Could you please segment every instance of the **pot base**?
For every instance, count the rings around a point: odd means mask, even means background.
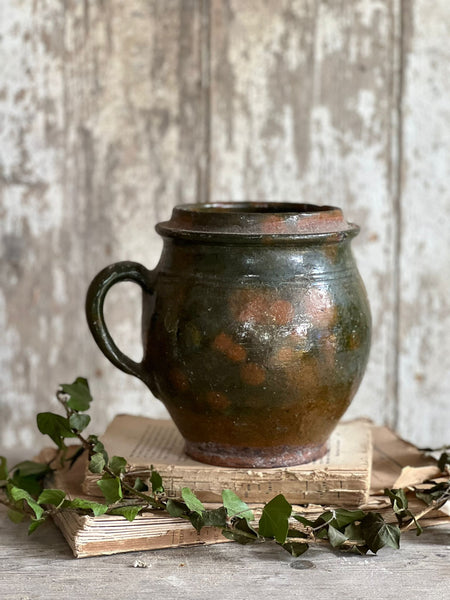
[[[224,467],[249,468],[271,468],[293,466],[308,463],[320,458],[326,453],[328,448],[326,443],[317,445],[291,446],[282,445],[273,447],[239,447],[211,442],[194,442],[186,441],[185,448],[186,454],[197,461],[213,465]]]

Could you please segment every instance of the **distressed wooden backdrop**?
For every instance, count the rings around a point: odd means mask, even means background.
[[[348,416],[364,415],[397,428],[402,435],[423,446],[449,441],[450,306],[449,302],[450,62],[450,2],[444,0],[234,0],[14,0],[0,3],[0,213],[1,217],[0,372],[0,450],[8,451],[17,444],[30,449],[43,442],[34,425],[35,412],[56,408],[53,393],[58,383],[71,381],[78,375],[88,376],[96,400],[93,410],[93,429],[99,433],[115,413],[124,411],[160,416],[165,410],[138,381],[115,369],[101,354],[88,333],[83,306],[87,285],[99,269],[115,260],[132,259],[153,267],[162,247],[153,225],[168,216],[174,204],[195,201],[262,199],[331,203],[342,207],[347,217],[363,226],[354,248],[373,308],[374,339],[368,372]],[[121,347],[139,357],[139,291],[124,283],[110,293],[107,316]]]

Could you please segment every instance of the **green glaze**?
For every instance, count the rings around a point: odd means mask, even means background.
[[[215,205],[186,205],[174,208],[171,220],[156,227],[164,239],[164,249],[158,266],[153,272],[136,263],[124,262],[109,266],[96,276],[88,291],[86,307],[90,328],[101,350],[119,368],[142,379],[156,396],[162,400],[185,439],[187,452],[196,459],[220,465],[267,467],[305,462],[320,456],[326,449],[326,441],[352,399],[362,379],[369,353],[371,324],[367,296],[352,255],[350,243],[359,228],[345,222],[339,209],[299,204],[235,203]],[[136,363],[121,353],[111,338],[103,319],[103,301],[108,290],[115,282],[134,281],[143,289],[143,361]]]

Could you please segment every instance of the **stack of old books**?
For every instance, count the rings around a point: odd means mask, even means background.
[[[194,461],[184,454],[182,438],[171,421],[161,421],[127,415],[119,415],[114,419],[101,439],[110,455],[124,456],[128,460],[130,476],[149,477],[152,467],[160,473],[168,497],[180,497],[182,487],[191,487],[202,502],[213,505],[221,501],[221,490],[229,488],[256,510],[281,492],[291,504],[298,505],[295,512],[302,512],[311,518],[320,513],[327,507],[365,508],[369,510],[388,511],[390,504],[382,494],[384,487],[394,488],[399,475],[405,476],[405,468],[421,471],[420,476],[424,479],[434,476],[438,471],[433,461],[423,455],[413,446],[400,439],[387,428],[374,427],[365,419],[340,424],[331,437],[328,452],[322,459],[300,466],[265,469],[250,469],[215,467]],[[131,522],[118,515],[89,516],[70,511],[61,511],[54,518],[76,557],[80,557],[199,544],[209,544],[229,541],[217,529],[205,527],[198,533],[186,519],[172,517],[163,511],[144,512]],[[98,475],[88,472],[85,460],[79,459],[72,468],[58,471],[51,486],[65,489],[69,497],[83,497],[100,500],[101,492],[97,485]]]

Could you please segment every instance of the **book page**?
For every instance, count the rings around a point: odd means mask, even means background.
[[[191,459],[184,452],[184,440],[171,420],[158,420],[128,415],[118,415],[110,425],[101,439],[109,453],[125,457],[131,466],[172,465],[209,469],[215,472],[229,469],[225,467],[211,466]],[[370,468],[371,461],[370,448],[371,444],[370,423],[364,419],[350,422],[339,424],[329,440],[329,450],[323,457],[310,463],[289,468],[289,470],[309,471],[318,467],[342,470],[353,470],[360,471]],[[256,469],[260,471],[273,471],[277,469]],[[238,471],[243,469],[233,469]]]
[[[373,427],[373,464],[371,488],[371,494],[375,494],[382,493],[385,488],[393,488],[398,481],[403,469],[407,467],[417,468],[428,467],[434,467],[434,474],[436,475],[440,472],[436,467],[436,461],[431,457],[425,455],[413,445],[403,440],[392,431],[386,427]],[[427,470],[426,475],[424,479],[432,477],[433,475],[431,470]]]

